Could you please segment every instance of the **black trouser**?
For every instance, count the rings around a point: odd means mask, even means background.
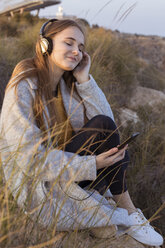
[[[67,144],[65,150],[69,152],[77,153],[81,156],[86,155],[97,155],[106,151],[120,144],[120,140],[117,128],[114,122],[110,117],[102,115],[98,115],[93,118],[89,121],[87,123],[78,133],[74,135],[71,142]],[[124,193],[127,189],[125,175],[126,170],[129,160],[128,152],[126,152],[124,159],[106,168],[101,169],[97,170],[97,179],[92,182],[88,180],[79,182],[77,183],[83,188],[88,186],[97,190],[103,195],[108,187],[113,195]]]

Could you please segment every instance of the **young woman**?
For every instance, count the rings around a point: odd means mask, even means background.
[[[128,162],[127,146],[119,151],[117,147],[120,142],[112,111],[103,93],[89,73],[91,61],[89,56],[85,51],[85,32],[83,26],[77,21],[52,19],[45,23],[40,30],[40,36],[36,45],[36,53],[34,58],[21,61],[15,68],[5,93],[0,122],[3,151],[1,155],[6,181],[18,203],[26,212],[36,217],[39,222],[45,226],[51,226],[58,230],[81,229],[94,227],[117,226],[122,228],[128,234],[144,244],[153,245],[159,245],[163,243],[162,237],[150,225],[143,215],[141,211],[136,209],[132,202],[127,189],[125,174]],[[104,198],[110,189],[117,206],[113,206]]]

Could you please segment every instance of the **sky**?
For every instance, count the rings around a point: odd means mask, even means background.
[[[80,18],[84,18],[88,21],[90,25],[95,24],[113,30],[119,30],[120,32],[141,34],[148,35],[156,35],[165,37],[165,0],[61,0],[60,6],[62,6],[63,10],[66,15],[74,15]],[[41,10],[39,16],[45,16],[50,18],[55,17],[59,5],[55,5]]]

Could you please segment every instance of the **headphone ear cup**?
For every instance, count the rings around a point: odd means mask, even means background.
[[[48,53],[50,55],[52,51],[53,47],[53,43],[51,38],[47,37],[48,38],[43,37],[42,39],[41,37],[41,41],[40,44],[42,53],[44,54]]]
[[[50,55],[53,49],[53,42],[51,38],[48,37],[46,38],[48,42],[48,47],[47,51],[49,55]]]
[[[47,52],[49,44],[49,41],[45,38],[41,38],[40,44],[42,53],[45,54]]]

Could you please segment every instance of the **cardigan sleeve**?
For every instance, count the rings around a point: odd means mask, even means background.
[[[112,111],[110,105],[107,100],[104,94],[101,89],[100,89],[92,76],[90,74],[90,80],[84,83],[80,84],[79,85],[77,81],[76,83],[76,87],[79,94],[83,100],[86,110],[86,115],[88,119],[90,119],[95,116],[101,114],[111,117],[114,120],[113,112]]]
[[[76,154],[52,148],[50,143],[46,148],[43,144],[41,131],[36,125],[32,109],[35,93],[25,79],[18,84],[17,90],[15,95],[15,88],[13,87],[6,92],[2,109],[0,123],[1,135],[3,136],[5,147],[2,153],[2,158],[8,154],[9,159],[17,168],[30,177],[39,176],[41,179],[46,181],[55,180],[60,176],[64,181],[68,182],[68,180],[74,181],[91,180],[96,180],[96,161],[95,156],[80,156]],[[8,162],[4,161],[2,162],[7,164],[4,166],[8,166]]]

